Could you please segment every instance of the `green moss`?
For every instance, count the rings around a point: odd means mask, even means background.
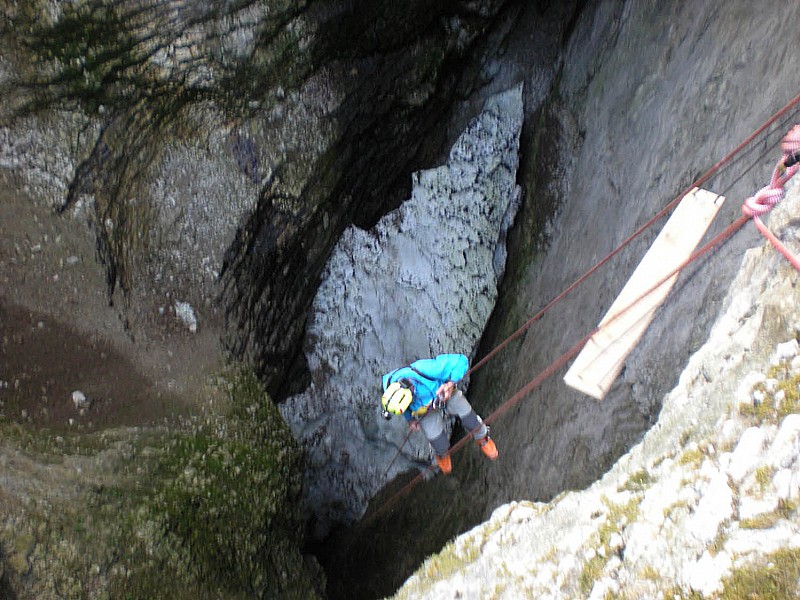
[[[647,564],[641,571],[641,578],[651,581],[658,581],[660,578],[658,571],[653,567]]]
[[[796,511],[798,506],[797,503],[787,499],[779,499],[778,504],[776,511],[782,518],[787,519],[791,517]]]
[[[14,443],[15,448],[24,451],[45,463],[61,463],[65,456],[92,456],[113,446],[116,440],[114,435],[103,433],[83,433],[65,432],[55,433],[45,429],[35,430],[18,423],[0,421],[0,438]]]
[[[730,524],[730,520],[725,520],[719,527],[715,538],[707,545],[707,549],[711,556],[715,556],[724,549],[725,542],[727,541],[728,537],[726,533]]]
[[[85,485],[76,501],[55,509],[25,510],[26,529],[18,531],[14,540],[0,538],[0,544],[14,548],[13,565],[23,569],[29,560],[34,569],[46,568],[48,580],[69,597],[86,597],[89,589],[99,588],[111,598],[193,600],[264,597],[317,598],[324,587],[324,574],[313,563],[307,564],[301,553],[302,527],[300,512],[302,456],[280,414],[251,372],[232,368],[220,383],[228,404],[222,414],[187,420],[180,430],[122,430],[53,442],[48,433],[8,427],[17,438],[3,438],[4,443],[25,445],[38,462],[42,456],[52,463],[64,462],[76,450],[86,457],[96,456],[104,462],[82,459],[85,468],[93,470],[87,481],[103,480],[103,485]]]
[[[767,377],[775,382],[771,391],[763,382],[756,384],[753,388],[753,392],[759,392],[763,397],[763,401],[748,403],[740,403],[738,412],[743,416],[748,418],[756,424],[769,423],[774,424],[779,422],[789,414],[800,413],[800,373],[793,373],[785,361],[780,364],[772,367],[768,372]],[[776,397],[780,397],[779,401]]]
[[[491,534],[499,530],[502,526],[501,521],[483,527],[457,546],[454,541],[448,542],[440,552],[428,558],[418,570],[419,574],[423,583],[415,589],[415,593],[421,593],[426,590],[435,582],[448,578],[454,573],[462,570],[468,564],[477,560],[483,547]],[[499,570],[509,573],[507,566],[503,563]]]
[[[496,583],[491,596],[489,597],[492,599],[496,599],[500,598],[503,593],[505,592],[508,587],[509,586],[501,581],[501,582]]]
[[[750,418],[758,423],[771,422],[775,422],[777,419],[777,412],[771,402],[756,402],[752,403],[741,403],[739,406],[739,413],[744,417]]]
[[[743,600],[747,599],[770,600],[779,600],[797,598],[800,593],[800,587],[797,582],[800,578],[800,549],[783,549],[766,556],[758,563],[737,569],[727,578],[723,580],[723,590],[720,596],[720,600]]]
[[[663,600],[705,600],[705,597],[700,593],[693,590],[686,590],[678,586],[675,586],[664,591],[662,596]]]
[[[752,518],[742,519],[739,523],[740,528],[745,529],[768,529],[774,526],[779,521],[781,517],[775,513],[771,512],[758,515]]]
[[[223,421],[213,421],[190,432],[174,436],[158,457],[153,472],[153,492],[147,499],[137,527],[151,531],[152,552],[194,587],[219,588],[228,593],[261,596],[267,588],[288,598],[314,597],[316,593],[299,551],[302,540],[300,513],[301,471],[301,453],[274,405],[254,376],[249,371],[234,371],[227,376],[225,385],[230,401],[230,415]],[[129,576],[117,582],[124,593],[163,581],[167,575],[160,566],[147,563],[134,574],[132,585]]]
[[[765,465],[757,468],[754,475],[756,484],[758,487],[760,492],[762,493],[768,489],[771,485],[775,470],[774,468],[768,465]]]
[[[285,503],[297,502],[296,489],[292,489],[291,463],[283,461],[278,453],[263,453],[259,448],[200,434],[178,438],[163,459],[159,475],[167,482],[164,491],[156,497],[155,511],[164,517],[163,525],[168,534],[176,536],[190,551],[192,569],[198,577],[216,581],[231,578],[235,587],[243,589],[258,589],[260,584],[259,562],[268,551],[270,537],[298,540],[290,522],[286,522],[285,509]]]
[[[700,465],[703,461],[705,457],[702,451],[698,448],[694,448],[685,451],[680,457],[678,461],[680,465],[692,465],[696,467]]]
[[[463,568],[464,565],[474,562],[480,556],[481,551],[491,534],[499,530],[502,526],[502,522],[497,522],[485,525],[468,538],[468,543],[461,543],[457,550],[454,542],[449,542],[441,552],[428,559],[423,567],[423,571],[427,579],[444,579],[454,572]]]
[[[778,418],[780,419],[791,414],[800,412],[800,373],[799,373],[790,378],[779,381],[777,390],[784,392],[784,397],[780,402],[777,408]]]
[[[641,491],[651,484],[653,480],[649,473],[644,469],[643,469],[630,475],[630,476],[626,481],[624,485],[619,488],[619,491]]]
[[[31,532],[23,530],[19,532],[11,539],[8,550],[9,554],[7,561],[10,568],[18,575],[25,575],[29,570],[28,556],[30,555],[35,543],[35,538]]]
[[[558,551],[556,547],[552,546],[543,556],[541,560],[542,563],[546,563],[554,561],[558,555]]]
[[[639,512],[640,498],[634,497],[625,504],[611,504],[606,498],[602,499],[608,510],[608,515],[596,533],[598,553],[590,559],[586,560],[582,565],[578,580],[579,589],[583,595],[588,595],[602,572],[603,568],[614,552],[610,545],[611,538],[615,533],[619,533],[626,525],[634,521],[637,517]]]
[[[582,595],[587,596],[591,591],[595,582],[599,577],[606,563],[607,559],[599,555],[595,555],[594,557],[584,562],[578,580],[579,588]]]
[[[427,581],[433,582],[447,578],[455,572],[463,569],[464,565],[473,561],[479,556],[480,552],[479,545],[475,544],[463,547],[463,552],[457,552],[453,543],[451,542],[440,552],[432,557],[423,564],[421,572]]]
[[[123,14],[121,8],[95,1],[83,3],[66,3],[59,19],[53,23],[42,26],[37,22],[31,23],[28,41],[40,60],[53,66],[50,72],[55,74],[46,82],[54,95],[75,99],[94,112],[100,105],[117,103],[117,96],[125,94],[125,87],[121,85],[122,72],[127,70],[129,76],[133,74],[130,70],[132,66],[145,61],[146,49],[143,44],[138,44],[131,30],[133,25],[130,15]],[[144,79],[137,81],[127,81],[129,90],[131,83],[144,84]]]

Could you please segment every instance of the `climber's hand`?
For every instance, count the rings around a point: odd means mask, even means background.
[[[409,422],[409,427],[411,431],[412,432],[419,431],[420,429],[420,424],[418,420],[414,419],[410,421]]]
[[[448,401],[452,395],[455,389],[455,382],[449,381],[440,386],[437,391],[437,399],[441,403]]]

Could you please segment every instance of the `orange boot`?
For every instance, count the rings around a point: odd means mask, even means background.
[[[477,444],[485,456],[487,456],[491,460],[496,460],[498,457],[498,451],[496,445],[487,432],[486,436],[480,439],[476,440]]]
[[[443,456],[435,455],[436,461],[443,475],[447,475],[451,473],[452,467],[450,454],[448,453]]]

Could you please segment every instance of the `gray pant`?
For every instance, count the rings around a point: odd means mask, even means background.
[[[487,435],[487,427],[473,409],[465,396],[460,390],[456,390],[446,404],[447,414],[453,414],[459,417],[464,428],[473,433],[474,440],[481,439]],[[437,455],[444,456],[450,448],[449,439],[445,432],[443,416],[441,409],[434,410],[430,409],[419,421],[421,428]]]

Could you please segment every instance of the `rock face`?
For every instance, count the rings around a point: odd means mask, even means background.
[[[495,347],[615,248],[796,95],[800,79],[791,42],[795,37],[786,18],[800,18],[800,7],[792,5],[788,15],[776,1],[768,12],[747,2],[712,2],[702,6],[605,1],[588,4],[572,30],[548,95],[526,113],[519,181],[523,184],[523,204],[509,238],[509,262],[501,292],[477,358]],[[694,352],[704,345],[746,250],[761,243],[760,237],[748,226],[705,261],[685,271],[607,397],[599,403],[564,386],[558,371],[491,424],[501,457],[490,465],[467,450],[454,457],[454,477],[419,486],[395,505],[385,522],[367,524],[340,547],[359,553],[341,579],[352,580],[360,562],[389,553],[378,533],[396,524],[399,542],[406,550],[416,540],[431,539],[431,546],[417,548],[419,561],[500,505],[518,500],[549,500],[566,489],[582,489],[596,481],[663,419],[664,402]],[[658,221],[561,301],[540,320],[472,376],[468,394],[481,414],[488,417],[596,326],[661,227]],[[715,234],[740,215],[741,201],[766,184],[779,154],[777,144],[797,116],[796,108],[765,131],[734,161],[704,180],[702,186],[729,198],[708,234]],[[523,50],[503,54],[504,66],[525,60]],[[781,343],[796,335],[790,328],[772,341]],[[380,566],[402,571],[395,556]],[[373,580],[379,595],[389,593]],[[676,445],[682,432],[674,431]]]
[[[347,522],[360,517],[378,488],[402,471],[429,464],[429,445],[420,433],[403,443],[408,429],[402,417],[386,423],[379,415],[380,375],[411,361],[453,351],[472,355],[497,298],[497,286],[505,267],[505,235],[517,211],[520,191],[515,182],[522,115],[522,87],[492,97],[452,148],[446,165],[414,174],[411,198],[367,231],[352,226],[342,236],[327,265],[308,326],[307,357],[313,383],[308,390],[283,402],[280,410],[309,454],[310,464],[306,477],[307,505],[317,524],[317,536],[325,533],[331,521]],[[391,463],[397,451],[402,457]]]
[[[619,245],[794,96],[800,79],[792,59],[774,61],[776,56],[792,57],[792,33],[784,17],[767,17],[751,3],[712,3],[703,7],[601,2],[589,6],[578,21],[562,59],[560,75],[522,147],[526,157],[521,180],[529,183],[510,246],[513,257],[533,256],[536,260],[510,263],[504,289],[484,343],[484,351],[492,348]],[[541,499],[592,483],[658,420],[662,401],[693,352],[704,343],[745,250],[760,242],[752,226],[738,234],[708,260],[684,273],[604,401],[598,403],[566,387],[558,375],[550,378],[518,405],[513,423],[495,422],[494,434],[506,451],[502,466],[487,472],[486,494],[493,498],[487,506],[522,497]],[[655,223],[555,306],[520,338],[473,376],[470,394],[488,403],[480,408],[488,415],[596,326],[662,226],[663,220]],[[764,150],[752,146],[701,184],[728,199],[709,230],[710,237],[740,215],[741,201],[766,184],[779,153],[776,146],[791,124],[791,114],[756,138]],[[540,244],[533,235],[538,216],[535,201],[560,206]],[[765,91],[755,96],[748,91],[756,86]]]
[[[6,3],[0,69],[4,95],[0,151],[4,180],[26,190],[39,205],[60,207],[82,231],[91,225],[110,283],[144,295],[143,313],[195,314],[198,336],[214,315],[225,314],[227,348],[258,365],[272,392],[293,396],[282,411],[311,452],[307,499],[319,505],[317,534],[324,534],[327,521],[359,517],[403,437],[402,423],[377,420],[377,378],[384,370],[439,351],[473,352],[498,293],[479,358],[626,238],[796,93],[800,79],[795,44],[798,3],[716,0],[700,3],[582,2],[550,21],[534,19],[560,3],[415,1],[398,10],[395,1],[259,3],[108,2],[109,10],[81,12],[78,3]],[[491,532],[506,522],[531,523],[528,556],[538,556],[551,574],[527,572],[520,557],[509,568],[543,596],[582,588],[583,561],[608,571],[597,598],[645,570],[651,579],[711,593],[719,584],[737,544],[716,560],[714,523],[723,547],[762,514],[774,522],[780,544],[795,545],[794,533],[782,539],[796,486],[794,419],[761,426],[719,404],[736,391],[761,323],[773,345],[796,337],[795,300],[777,263],[736,280],[729,317],[712,338],[725,354],[691,356],[704,347],[746,249],[761,242],[749,228],[716,253],[711,267],[687,271],[603,403],[588,401],[553,377],[493,429],[502,457],[492,465],[459,456],[452,478],[432,481],[391,515],[406,562],[364,573],[364,560],[331,572],[353,587],[360,578],[404,577],[422,557],[507,502],[487,527],[473,532],[507,551],[515,531]],[[655,234],[655,228],[628,245],[612,263],[472,378],[469,396],[481,414],[489,415],[598,321]],[[507,90],[525,80],[520,172],[481,145],[478,173],[464,152],[472,142],[460,140],[446,167],[418,174],[410,200],[408,174],[430,165],[450,135],[442,124],[455,101],[468,113],[488,87]],[[524,184],[521,208],[508,240],[510,259],[499,294],[504,207],[468,216],[489,225],[484,239],[471,239],[454,204],[431,206],[453,228],[440,235],[421,206],[448,181],[452,203],[487,195],[500,180],[512,200],[515,180]],[[729,198],[714,232],[738,215],[740,200],[766,183],[775,145],[796,113],[790,113],[759,136],[739,161],[702,183]],[[655,532],[688,548],[656,579],[646,542]],[[465,582],[488,581],[506,566],[493,559],[448,580],[446,585],[467,594]],[[405,446],[391,474],[427,461],[425,443],[418,439]],[[613,466],[612,473],[586,492],[544,507],[525,503],[591,485]],[[396,539],[367,530],[359,546],[371,561],[383,558],[369,543]],[[553,38],[544,67],[533,51],[533,32]],[[442,278],[455,266],[479,280],[477,285]],[[359,270],[393,283],[392,294],[381,294]],[[41,109],[6,123],[5,108]],[[648,514],[639,527],[625,510],[634,503]],[[96,36],[81,35],[74,19],[88,18]],[[552,554],[534,554],[542,537],[554,539]],[[461,74],[462,60],[481,49],[487,53]],[[786,304],[760,314],[772,291]],[[152,38],[142,22],[167,24]],[[425,320],[409,337],[401,326]],[[765,448],[782,457],[779,466],[765,457]],[[305,353],[299,352],[310,308]],[[656,506],[674,492],[676,505]],[[317,295],[317,284],[327,263],[325,284]],[[766,496],[750,493],[756,479]],[[679,480],[696,474],[689,490]],[[482,125],[469,135],[493,133]]]
[[[800,370],[797,272],[767,243],[748,251],[706,343],[691,358],[676,387],[668,393],[657,424],[609,472],[586,490],[567,493],[548,504],[519,500],[496,508],[488,521],[454,540],[440,555],[429,559],[398,593],[396,598],[534,598],[681,597],[747,597],[762,594],[796,598],[800,544],[798,506],[800,499],[800,409],[797,392]],[[797,254],[800,244],[795,216],[800,208],[800,182],[796,182],[786,200],[770,219],[770,226]],[[449,576],[438,566],[446,561],[460,565]]]
[[[466,93],[481,76],[457,69],[502,11],[506,2],[407,2],[401,11],[389,0],[362,2],[208,2],[200,6],[176,2],[141,3],[124,0],[109,0],[101,4],[35,2],[5,7],[0,76],[6,100],[0,110],[0,162],[37,201],[91,225],[106,272],[110,297],[126,311],[123,317],[136,336],[159,306],[171,311],[174,299],[189,303],[197,313],[198,327],[224,320],[223,343],[236,357],[254,364],[275,398],[303,389],[307,378],[301,347],[307,313],[331,248],[351,222],[366,228],[408,196],[408,174],[442,152],[444,133],[440,125],[457,95]]]

